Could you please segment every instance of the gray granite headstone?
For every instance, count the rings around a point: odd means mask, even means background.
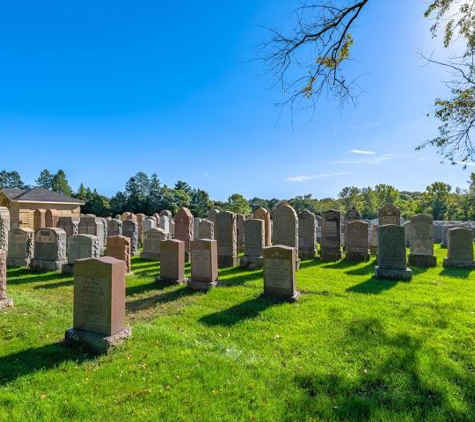
[[[64,265],[67,264],[66,251],[66,234],[63,229],[55,228],[44,228],[37,230],[35,233],[34,250],[34,258],[31,262],[30,269],[35,272],[48,271],[61,271]]]
[[[453,228],[448,230],[448,251],[447,258],[444,259],[443,264],[444,268],[462,268],[471,269],[475,268],[473,244],[473,236],[471,228],[461,227]]]
[[[407,268],[405,238],[404,227],[397,225],[386,225],[378,227],[378,264],[375,269],[375,276],[378,278],[408,281],[412,278],[412,270]]]
[[[9,248],[7,260],[7,267],[29,267],[32,259],[34,258],[34,232],[32,229],[24,228],[17,228],[11,230],[9,234]]]
[[[409,265],[424,267],[436,267],[436,258],[434,255],[434,236],[433,231],[434,229],[432,216],[420,214],[412,217],[410,221],[409,239],[410,251],[408,258]],[[407,227],[406,229],[406,235],[407,233]]]

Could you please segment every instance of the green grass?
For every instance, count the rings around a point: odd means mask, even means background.
[[[440,264],[446,251],[437,249],[439,267],[432,269],[413,268],[414,278],[408,283],[373,279],[374,262],[355,265],[344,261],[327,264],[316,261],[304,261],[296,278],[302,296],[296,304],[280,303],[258,298],[263,286],[261,271],[247,272],[237,269],[220,270],[222,286],[204,294],[191,292],[182,286],[163,286],[153,282],[159,268],[159,262],[133,260],[134,275],[127,278],[127,319],[133,330],[133,337],[107,356],[94,357],[61,345],[64,331],[72,326],[73,278],[49,273],[37,275],[22,269],[8,270],[8,289],[16,308],[0,311],[0,421],[46,421],[67,420],[90,421],[127,420],[150,421],[275,421],[361,420],[388,421],[450,421],[475,420],[475,277],[467,270],[443,270]]]

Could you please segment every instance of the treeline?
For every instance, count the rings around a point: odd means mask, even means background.
[[[22,188],[41,187],[83,200],[85,204],[82,208],[83,212],[105,217],[120,214],[125,211],[150,215],[166,208],[174,214],[182,207],[188,207],[194,216],[205,217],[211,208],[231,211],[248,215],[261,206],[271,211],[280,200],[276,198],[266,199],[256,197],[248,200],[243,195],[236,193],[230,196],[226,202],[213,201],[205,190],[192,187],[180,179],[171,187],[161,183],[156,172],[149,176],[142,171],[129,178],[123,191],[118,192],[110,198],[100,194],[96,189],[92,189],[81,184],[76,192],[72,189],[63,170],[51,172],[45,168],[40,174],[34,186],[24,184],[19,173],[15,171],[0,171],[0,188]],[[345,212],[352,208],[358,209],[365,219],[377,218],[379,208],[388,203],[396,205],[404,218],[420,213],[431,214],[435,220],[475,220],[475,173],[471,173],[466,189],[454,188],[444,182],[434,182],[422,192],[414,192],[400,191],[391,185],[379,184],[374,187],[360,188],[353,186],[343,188],[336,198],[315,199],[311,194],[295,197],[287,200],[298,212],[307,209],[317,214],[331,208]]]

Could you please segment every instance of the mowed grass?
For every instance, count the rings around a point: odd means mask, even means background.
[[[183,286],[158,285],[154,280],[159,271],[159,262],[133,260],[134,275],[127,278],[127,320],[133,329],[132,338],[108,355],[96,357],[62,345],[64,331],[72,326],[73,278],[54,274],[31,274],[25,269],[8,270],[8,292],[15,302],[15,309],[0,311],[0,421],[46,421],[67,420],[90,421],[128,420],[147,421],[316,421],[320,420],[429,421],[475,420],[475,276],[468,270],[443,270],[441,263],[446,251],[437,249],[439,267],[432,269],[413,268],[414,276],[410,283],[378,280],[373,277],[374,263],[304,261],[297,275],[297,283],[302,295],[298,303],[281,303],[258,298],[263,288],[262,271],[220,270],[221,286],[205,294],[191,292]]]

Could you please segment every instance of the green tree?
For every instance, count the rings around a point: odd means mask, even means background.
[[[62,170],[58,170],[58,172],[53,176],[51,188],[54,192],[68,196],[71,196],[72,192],[72,190],[67,180],[66,173]]]
[[[127,198],[127,205],[128,211],[135,213],[144,212],[147,208],[147,198],[149,194],[150,185],[150,181],[147,175],[143,172],[138,172],[135,176],[131,177],[126,183],[125,190],[125,194]]]
[[[344,209],[345,211],[349,211],[351,209],[361,210],[363,203],[361,195],[361,190],[353,185],[349,187],[344,187],[339,194],[339,198],[343,201]]]
[[[209,195],[206,191],[199,189],[192,189],[190,197],[190,211],[195,217],[199,217],[203,218],[207,217],[208,212],[212,208],[213,204],[209,197]]]
[[[249,204],[253,212],[259,208],[261,207],[266,209],[269,210],[268,201],[264,199],[256,197],[255,197],[250,200],[249,199]]]
[[[126,195],[122,192],[118,191],[110,200],[110,206],[111,214],[114,216],[120,214],[121,214],[126,211],[127,211],[127,199]]]
[[[162,202],[160,208],[161,210],[167,209],[171,211],[175,215],[181,207],[190,207],[190,201],[191,199],[189,194],[182,190],[178,190],[170,188],[165,185],[162,191]]]
[[[153,173],[150,179],[149,186],[149,192],[146,201],[147,204],[146,209],[146,214],[151,215],[155,213],[160,211],[160,206],[162,199],[162,189],[159,178],[156,173]]]
[[[53,181],[54,175],[47,169],[43,169],[45,170],[42,170],[39,176],[35,181],[36,185],[45,189],[51,190],[53,185]]]
[[[450,194],[452,190],[451,186],[443,182],[435,182],[426,188],[424,195],[424,208],[433,215],[434,220],[444,220],[448,216],[447,210]]]
[[[180,190],[188,194],[189,195],[191,195],[192,189],[186,182],[179,180],[175,183],[174,189],[176,190]]]
[[[229,197],[227,202],[223,205],[224,210],[230,211],[232,212],[246,215],[246,216],[251,214],[252,210],[248,202],[243,195],[235,193]]]
[[[21,189],[25,188],[25,185],[21,179],[20,175],[17,171],[13,171],[9,172],[5,170],[1,170],[3,171],[0,171],[0,189],[5,188],[14,188]]]

